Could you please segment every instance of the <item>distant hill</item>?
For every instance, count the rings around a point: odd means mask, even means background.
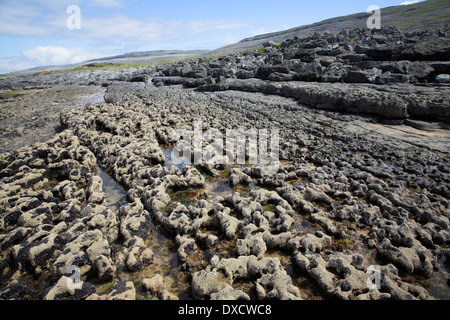
[[[153,63],[163,61],[167,61],[180,59],[193,57],[197,57],[202,54],[204,54],[208,51],[202,50],[183,51],[181,50],[159,50],[153,51],[136,52],[90,60],[80,63],[67,65],[51,66],[43,66],[15,72],[3,75],[0,76],[15,76],[28,75],[43,72],[61,71],[83,66],[87,64],[98,63],[130,64],[136,64]]]
[[[396,27],[405,32],[410,32],[434,29],[444,29],[447,25],[450,26],[450,0],[428,0],[410,5],[402,5],[391,7],[381,9],[381,20],[382,26],[389,26]],[[295,37],[306,37],[311,35],[316,32],[334,32],[359,28],[367,28],[366,22],[370,15],[366,12],[329,19],[309,25],[297,27],[283,31],[260,35],[251,38],[247,38],[235,44],[230,45],[208,52],[207,56],[215,56],[226,55],[243,51],[261,48],[262,44],[267,41],[273,41],[279,43],[287,39]]]
[[[99,62],[112,63],[127,62],[131,63],[135,63],[156,62],[160,58],[177,58],[183,56],[195,56],[207,52],[206,50],[193,50],[189,51],[173,50],[157,50],[155,51],[132,52],[120,55],[102,58],[86,61],[86,63]]]

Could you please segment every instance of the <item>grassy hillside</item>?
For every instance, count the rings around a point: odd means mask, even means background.
[[[392,26],[397,27],[405,31],[419,31],[427,29],[441,29],[446,27],[446,25],[450,25],[450,0],[428,0],[426,1],[411,5],[398,7],[391,7],[382,10],[382,23],[387,26]]]

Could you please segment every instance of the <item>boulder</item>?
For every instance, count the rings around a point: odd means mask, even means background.
[[[153,260],[154,255],[152,251],[148,248],[144,246],[138,245],[134,245],[128,252],[126,260],[126,264],[127,268],[131,271],[138,271],[150,264]]]
[[[268,79],[271,74],[275,73],[288,74],[289,70],[286,66],[282,65],[268,65],[266,66],[261,66],[257,68],[255,73],[255,77],[261,79]]]
[[[261,234],[258,236],[252,236],[245,239],[240,239],[236,240],[236,254],[239,256],[244,256],[253,255],[257,257],[258,258],[262,258],[267,249],[267,247],[263,239]]]
[[[96,291],[93,285],[81,281],[77,283],[74,282],[73,279],[65,276],[63,276],[51,287],[45,290],[43,294],[43,300],[82,300],[93,294]]]
[[[221,273],[205,269],[192,274],[192,293],[195,299],[202,300],[209,298],[213,294],[219,292],[231,284]]]
[[[229,301],[246,300],[250,300],[250,297],[245,293],[241,290],[237,290],[235,289],[231,286],[226,286],[218,292],[214,293],[212,293],[210,297],[212,301],[213,300],[225,300]]]
[[[158,299],[163,300],[178,300],[178,297],[170,293],[167,289],[163,279],[161,275],[158,274],[151,278],[152,279],[146,278],[141,281],[144,288],[144,289],[151,293],[153,295],[158,297]]]

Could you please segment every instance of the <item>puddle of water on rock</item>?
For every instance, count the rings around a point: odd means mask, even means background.
[[[168,190],[167,194],[171,197],[171,202],[179,203],[187,207],[191,205],[195,205],[199,199],[200,196],[203,191],[204,193],[204,189],[188,189],[190,190],[172,191]]]
[[[229,182],[228,178],[224,179],[208,180],[206,180],[205,187],[205,191],[209,194],[215,196],[220,196],[224,197],[232,193],[232,189]]]
[[[232,188],[229,181],[229,172],[228,168],[223,170],[217,170],[219,177],[214,177],[204,174],[205,180],[205,187],[201,189],[189,190],[170,193],[172,200],[178,202],[189,202],[189,204],[195,203],[196,196],[190,197],[192,199],[188,199],[190,194],[206,192],[208,196],[215,197],[220,196],[224,197],[235,192],[240,192],[242,196],[248,196],[250,191],[256,189],[256,185],[252,183],[247,186],[240,185]],[[165,167],[168,168],[175,166],[182,170],[185,165],[191,165],[190,160],[184,157],[180,158],[183,163],[174,163],[172,159],[172,148],[161,147],[162,150],[165,156]]]
[[[311,233],[311,234],[316,233],[314,232],[318,230],[313,225],[300,214],[297,211],[293,217],[294,221],[293,226],[293,230],[299,236]]]
[[[178,256],[175,243],[162,233],[154,226],[152,229],[152,235],[145,242],[147,247],[153,251],[154,255],[154,259],[152,263],[141,271],[135,272],[118,272],[117,277],[123,280],[133,281],[136,287],[137,299],[150,299],[154,298],[150,294],[143,291],[141,284],[144,278],[151,278],[157,274],[163,276],[165,284],[170,293],[177,295],[180,299],[187,300],[191,299],[190,292],[189,282],[184,273],[178,270]],[[103,179],[103,191],[106,195],[106,202],[107,206],[119,210],[120,206],[127,204],[127,193],[123,187],[118,184],[105,172],[101,168],[97,166],[98,174]],[[109,288],[112,283],[99,286],[99,291],[105,288]]]
[[[114,207],[119,209],[121,205],[124,205],[128,203],[127,198],[127,193],[122,186],[121,186],[112,178],[98,166],[97,167],[98,174],[103,181],[103,191],[106,196],[106,205],[109,207]]]
[[[422,286],[427,290],[429,295],[432,300],[450,300],[450,287],[448,283],[450,276],[450,267],[445,266],[446,259],[445,255],[440,258],[436,262],[438,270],[434,270],[430,278],[425,278],[424,276],[407,274],[403,275],[403,272],[399,272],[399,274],[402,278],[402,280],[410,283],[414,285]]]
[[[79,104],[83,106],[87,104],[105,103],[104,97],[106,90],[107,89],[102,89],[101,91],[85,95],[79,100]]]
[[[389,162],[385,162],[385,165],[388,166],[388,167],[393,169],[395,173],[402,173],[403,171],[401,169],[394,165]]]
[[[179,265],[178,255],[176,249],[176,244],[170,239],[156,228],[154,228],[152,237],[146,240],[146,246],[154,252],[154,259],[152,263],[141,271],[130,274],[130,280],[134,282],[138,285],[137,291],[138,299],[150,299],[152,298],[150,294],[142,291],[142,287],[138,287],[144,278],[151,278],[159,273],[163,278],[168,291],[183,300],[192,300],[189,280],[187,275],[178,269]]]
[[[97,94],[96,94],[89,97],[84,100],[85,103],[87,104],[92,103],[90,104],[101,103],[105,102],[104,97],[104,92],[101,93]]]
[[[165,156],[165,166],[168,168],[174,167],[174,166],[179,168],[181,171],[185,165],[191,165],[191,161],[188,159],[184,157],[181,157],[179,160],[182,162],[180,163],[175,163],[172,158],[172,149],[163,150],[163,152]]]
[[[433,273],[430,279],[430,285],[428,289],[429,294],[435,299],[440,300],[450,300],[450,268],[446,268],[445,265],[446,257],[442,256],[438,261],[437,259],[438,270]]]

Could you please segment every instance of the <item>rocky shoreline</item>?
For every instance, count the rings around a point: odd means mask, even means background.
[[[449,299],[450,219],[449,110],[447,83],[449,43],[446,31],[405,34],[391,28],[378,31],[356,30],[349,33],[315,35],[305,39],[294,39],[278,44],[267,43],[264,50],[241,56],[195,60],[116,72],[98,71],[75,75],[57,74],[1,80],[2,89],[16,89],[28,86],[63,84],[107,86],[103,102],[61,111],[60,130],[53,138],[12,150],[2,149],[0,164],[0,299],[77,299],[100,300],[131,299],[352,299]],[[192,128],[195,121],[202,121],[204,131],[212,128],[222,131],[235,128],[280,129],[280,166],[276,175],[264,176],[256,165],[191,165],[179,168],[167,159],[173,146],[171,131]],[[105,173],[121,187],[127,199],[110,199]],[[380,276],[379,288],[368,288],[371,267],[376,266]],[[74,286],[71,266],[78,270],[80,281]]]

